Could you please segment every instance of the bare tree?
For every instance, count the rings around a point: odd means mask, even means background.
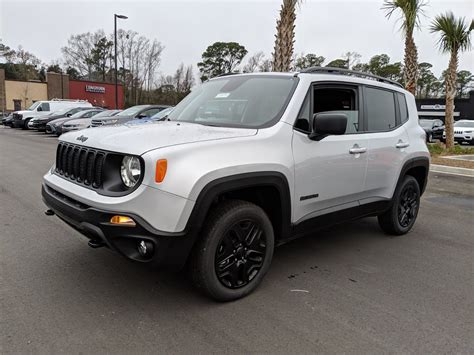
[[[244,73],[249,73],[258,71],[259,67],[264,59],[265,55],[263,51],[259,51],[251,56],[248,60],[246,65],[242,68]]]

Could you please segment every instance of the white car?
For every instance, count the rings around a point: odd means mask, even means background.
[[[13,112],[13,119],[12,124],[14,128],[29,129],[29,123],[32,119],[36,117],[43,116],[48,113],[52,112],[59,111],[66,108],[85,107],[93,107],[88,101],[84,100],[55,99],[47,101],[37,101],[32,104],[27,110],[17,111]]]
[[[454,123],[453,132],[454,130],[454,138],[455,142],[463,143],[467,143],[471,145],[474,144],[474,120],[459,120]],[[447,132],[443,131],[443,142],[446,138],[446,133]]]
[[[105,117],[110,117],[114,116],[122,111],[123,110],[103,110],[105,111],[101,112],[90,118],[86,118],[76,119],[69,121],[63,125],[62,130],[63,134],[64,133],[72,131],[81,130],[90,127],[93,119],[95,119]]]
[[[133,261],[170,267],[188,265],[195,285],[212,298],[222,301],[234,300],[252,292],[263,279],[270,266],[275,246],[332,224],[367,216],[377,216],[382,230],[389,234],[400,235],[408,233],[415,223],[428,176],[430,157],[425,141],[425,131],[419,126],[415,97],[393,81],[363,73],[331,68],[313,68],[297,73],[273,73],[243,74],[217,77],[197,87],[177,105],[164,121],[154,124],[111,126],[70,133],[60,138],[56,155],[56,162],[44,177],[42,192],[48,215],[55,214],[87,237],[91,247],[106,247]]]

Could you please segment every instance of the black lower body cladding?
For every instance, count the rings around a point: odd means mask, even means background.
[[[159,231],[153,228],[140,217],[130,213],[106,211],[97,209],[70,198],[43,183],[42,190],[43,202],[61,219],[89,239],[94,246],[104,246],[124,256],[129,260],[148,263],[152,265],[174,269],[179,269],[183,267],[191,250],[194,239],[187,235],[179,233],[172,233]],[[123,215],[131,217],[135,222],[137,226],[122,226],[111,224],[110,220],[115,215]],[[140,254],[138,248],[142,241],[152,246],[153,252],[145,256]]]

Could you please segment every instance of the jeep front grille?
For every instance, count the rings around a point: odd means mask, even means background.
[[[104,164],[107,153],[102,151],[86,147],[69,144],[60,141],[57,148],[55,172],[63,177],[94,188],[100,188],[103,182],[103,172]]]

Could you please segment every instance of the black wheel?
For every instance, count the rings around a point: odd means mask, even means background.
[[[407,233],[413,226],[417,217],[420,203],[420,188],[415,178],[411,176],[407,175],[400,186],[396,189],[390,209],[378,216],[378,222],[383,231],[391,235],[402,235]]]
[[[219,301],[230,301],[246,296],[259,285],[269,268],[273,254],[274,244],[274,234],[272,225],[267,215],[260,207],[245,201],[232,200],[221,203],[211,212],[200,239],[193,252],[191,263],[191,274],[194,284],[209,296]]]
[[[29,129],[28,126],[29,121],[30,123],[31,118],[29,118],[25,120],[23,124],[22,129],[27,130]]]
[[[429,133],[427,136],[427,142],[432,143],[433,141],[433,137],[432,133]]]

